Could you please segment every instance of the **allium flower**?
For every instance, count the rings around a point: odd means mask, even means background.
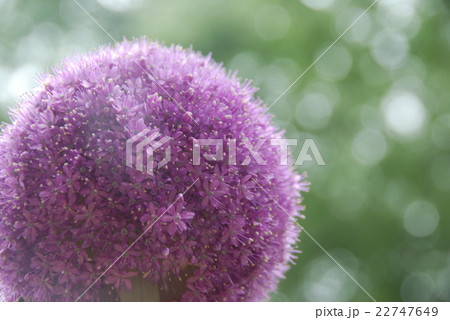
[[[280,147],[265,143],[259,151],[267,165],[252,161],[247,165],[239,165],[252,154],[238,139],[282,138],[282,134],[267,114],[257,119],[266,108],[254,95],[255,89],[247,82],[242,82],[210,58],[175,46],[167,47],[141,40],[123,43],[115,48],[103,48],[96,52],[67,61],[51,75],[43,76],[41,87],[26,97],[12,113],[12,124],[3,125],[0,141],[0,295],[7,300],[74,301],[84,292],[81,300],[117,300],[125,292],[145,283],[156,288],[160,300],[211,301],[252,301],[265,299],[276,287],[292,260],[299,229],[276,201],[292,216],[299,217],[302,209],[300,191],[307,191],[307,182],[289,166],[279,165]],[[147,128],[171,138],[171,161],[150,175],[125,165],[127,139]],[[230,155],[225,147],[223,161],[202,161],[200,165],[192,165],[193,141],[197,139],[237,139],[236,164],[228,164]],[[127,248],[129,249],[89,290],[85,291]],[[150,225],[148,231],[133,246],[129,247]],[[155,151],[155,160],[164,155]]]

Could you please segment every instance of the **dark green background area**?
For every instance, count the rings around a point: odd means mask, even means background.
[[[449,208],[450,178],[450,59],[450,19],[446,0],[380,0],[270,109],[276,123],[286,131],[286,136],[301,141],[292,151],[296,158],[304,139],[313,137],[325,161],[325,167],[309,161],[297,169],[307,171],[312,184],[311,191],[305,195],[306,219],[302,223],[307,231],[378,301],[450,300]],[[242,78],[251,79],[260,90],[258,94],[269,106],[301,75],[322,52],[340,36],[372,2],[348,0],[226,1],[193,0],[187,1],[139,1],[113,0],[79,1],[116,40],[144,36],[169,44],[175,43],[207,53],[230,69],[237,70]],[[0,1],[0,120],[8,121],[8,109],[20,101],[20,95],[36,86],[36,75],[45,72],[73,54],[94,50],[100,46],[114,43],[73,1]],[[371,300],[313,240],[303,233],[298,247],[302,252],[273,297],[273,301],[366,301]]]

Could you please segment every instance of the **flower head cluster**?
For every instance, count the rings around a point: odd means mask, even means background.
[[[275,146],[265,145],[258,151],[265,156],[267,166],[251,162],[247,165],[238,165],[251,154],[243,145],[237,145],[237,165],[230,165],[226,160],[214,162],[203,161],[197,166],[192,164],[193,139],[282,138],[281,134],[266,115],[258,119],[265,107],[254,96],[255,89],[227,72],[210,58],[176,46],[167,47],[143,40],[126,42],[115,48],[103,48],[96,52],[67,61],[51,75],[43,77],[41,87],[23,100],[12,114],[12,124],[4,124],[0,138],[0,294],[10,301],[22,296],[25,300],[68,301],[75,300],[147,229],[146,233],[83,295],[82,300],[118,299],[119,291],[132,289],[133,279],[144,278],[153,282],[163,296],[179,288],[169,299],[191,301],[249,301],[265,299],[274,290],[292,258],[299,230],[277,202],[292,216],[298,216],[302,209],[300,191],[307,191],[307,182],[290,167],[278,164],[280,150]],[[147,127],[171,138],[171,161],[150,175],[125,165],[125,146],[128,139]]]

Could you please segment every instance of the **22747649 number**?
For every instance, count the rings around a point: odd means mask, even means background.
[[[382,317],[397,316],[414,316],[412,315],[419,316],[429,316],[433,317],[438,315],[438,307],[431,307],[433,308],[428,307],[422,308],[424,307],[377,307],[376,316]]]

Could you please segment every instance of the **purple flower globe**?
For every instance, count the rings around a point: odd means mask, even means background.
[[[261,145],[258,151],[265,163],[257,162],[243,140],[248,139],[253,146],[258,139],[280,139],[284,136],[267,115],[260,116],[267,108],[254,96],[255,88],[231,74],[207,56],[175,46],[168,47],[141,39],[68,60],[51,75],[42,76],[40,88],[25,97],[11,115],[12,123],[3,125],[0,139],[0,298],[9,301],[103,301],[148,300],[171,301],[255,301],[267,299],[276,288],[292,260],[300,229],[290,217],[302,217],[301,192],[308,190],[308,183],[289,165],[280,164],[281,147],[267,143]],[[152,137],[170,137],[170,161],[159,168],[168,148],[154,148],[152,174],[126,165],[127,141],[147,129]],[[204,154],[214,153],[214,147],[202,146],[200,164],[193,163],[193,150],[197,139],[221,139],[225,142],[236,141],[236,150],[224,147],[221,160],[206,160]]]

